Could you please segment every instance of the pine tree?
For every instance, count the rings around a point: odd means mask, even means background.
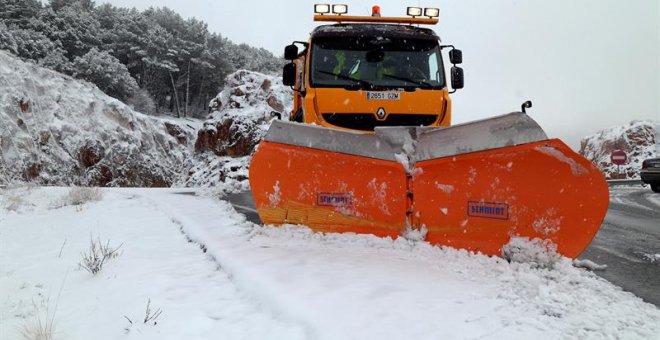
[[[205,112],[209,98],[216,95],[227,75],[239,68],[268,73],[277,73],[284,62],[263,48],[255,48],[245,44],[236,44],[218,34],[209,32],[206,23],[195,19],[184,19],[177,13],[167,8],[152,8],[141,12],[135,9],[120,8],[107,4],[96,6],[93,0],[51,0],[43,7],[40,0],[0,0],[0,47],[43,66],[93,82],[106,93],[121,99],[127,99],[130,93],[139,94],[130,100],[135,106],[149,112],[165,109],[170,111],[183,107],[183,113]]]
[[[78,5],[88,11],[94,8],[94,1],[90,0],[50,0],[49,3],[50,7],[55,11],[58,11],[63,8],[69,6],[74,5]]]
[[[0,0],[0,21],[2,21],[8,26],[14,25],[21,28],[25,28],[29,20],[36,17],[41,8],[41,3],[37,0]]]
[[[16,55],[18,51],[18,47],[12,33],[4,23],[0,21],[0,49],[8,51]]]
[[[125,65],[107,52],[98,50],[93,47],[89,52],[82,56],[75,59],[73,64],[75,71],[74,76],[91,82],[97,85],[103,91],[107,94],[121,100],[126,101],[138,88],[137,82],[131,76]]]
[[[67,57],[71,60],[86,53],[93,47],[97,47],[101,45],[100,37],[101,35],[100,25],[95,16],[78,2],[74,2],[73,4],[60,8],[57,12],[50,8],[41,11],[39,21],[34,23],[35,28],[42,32],[46,32],[50,39],[56,42],[59,41],[64,49],[67,53]]]

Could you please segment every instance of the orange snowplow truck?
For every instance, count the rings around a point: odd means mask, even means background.
[[[539,125],[524,112],[515,112],[469,123],[451,126],[451,103],[449,94],[463,87],[462,52],[449,45],[442,45],[434,30],[418,26],[437,24],[439,9],[408,7],[406,17],[382,17],[376,5],[372,16],[348,16],[346,5],[315,5],[315,21],[335,23],[316,27],[308,42],[295,42],[285,48],[285,59],[290,60],[283,70],[283,82],[294,90],[294,105],[288,122],[275,120],[253,156],[250,166],[250,186],[260,218],[264,224],[303,224],[318,232],[347,232],[373,234],[381,237],[422,236],[429,242],[499,256],[513,238],[540,239],[566,257],[577,257],[589,244],[601,225],[609,204],[608,187],[601,172],[588,160],[574,152],[559,139],[549,139]],[[449,49],[450,73],[451,92],[445,72],[442,49]]]

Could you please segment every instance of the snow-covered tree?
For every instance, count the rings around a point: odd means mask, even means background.
[[[36,17],[41,8],[41,3],[37,0],[0,0],[0,20],[4,22],[8,26],[14,25],[21,28],[25,28],[29,19]]]
[[[255,48],[245,44],[238,45],[216,33],[209,32],[207,24],[194,18],[184,20],[178,13],[166,8],[151,8],[145,11],[116,7],[106,3],[96,6],[93,0],[0,0],[0,47],[20,56],[61,72],[86,78],[117,97],[126,97],[126,90],[135,81],[143,91],[134,100],[137,106],[149,108],[153,106],[144,96],[151,96],[157,109],[174,111],[175,107],[184,114],[205,111],[209,99],[217,94],[226,76],[237,69],[247,69],[268,73],[278,73],[284,62],[263,48]],[[129,74],[120,69],[118,84],[113,84],[105,77],[110,74],[107,70],[119,68],[117,61]],[[94,70],[89,61],[93,56],[101,61],[105,71]]]
[[[89,10],[93,9],[95,4],[94,1],[90,0],[49,0],[49,4],[52,9],[56,11],[60,10],[62,8],[73,5],[78,5],[87,10]]]
[[[138,88],[137,82],[130,74],[125,65],[107,52],[92,48],[89,52],[82,56],[75,59],[73,64],[75,71],[74,76],[91,82],[97,85],[103,91],[107,94],[121,100],[125,100],[131,96]]]
[[[4,23],[0,22],[0,49],[4,49],[9,51],[24,59],[34,61],[43,66],[67,74],[72,74],[72,69],[71,64],[65,55],[65,52],[59,44],[52,42],[45,34],[29,29],[14,29],[8,28]]]
[[[101,45],[100,36],[101,35],[100,24],[94,15],[77,2],[61,8],[57,12],[50,8],[41,11],[39,21],[34,23],[34,28],[42,32],[46,32],[50,39],[54,41],[59,41],[71,60],[78,56],[82,56],[93,47],[97,47]]]
[[[61,50],[61,45],[50,40],[44,33],[30,29],[17,29],[9,31],[17,45],[17,52],[16,54],[22,58],[37,61],[42,59],[52,53],[57,53],[57,51]]]
[[[49,68],[68,75],[73,75],[75,70],[72,62],[68,60],[63,49],[59,48],[59,49],[54,50],[43,58],[38,60],[38,64],[45,67]]]
[[[16,55],[18,51],[18,45],[17,45],[12,33],[4,23],[0,21],[0,49],[8,51]]]

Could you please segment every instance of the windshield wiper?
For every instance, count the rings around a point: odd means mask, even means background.
[[[409,78],[396,76],[385,74],[381,75],[388,78],[389,78],[413,83],[419,85],[424,88],[431,88],[432,84],[429,83],[424,81],[416,80]]]
[[[334,76],[341,79],[352,81],[357,85],[364,87],[375,88],[374,84],[364,80],[362,80],[348,76],[337,73],[321,70],[317,70],[318,73],[320,73]],[[352,87],[349,89],[353,89]]]

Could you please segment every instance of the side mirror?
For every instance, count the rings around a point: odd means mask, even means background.
[[[294,63],[292,63],[294,62],[286,64],[283,68],[283,84],[286,86],[295,86],[296,78],[296,67]]]
[[[451,83],[452,87],[454,90],[461,89],[464,87],[464,74],[463,69],[459,67],[455,66],[451,67]]]
[[[284,59],[287,60],[293,60],[297,58],[298,56],[298,48],[296,45],[292,44],[285,47],[284,54]]]
[[[453,49],[449,51],[449,54],[450,62],[455,65],[457,64],[461,64],[462,62],[462,51],[457,49]]]

